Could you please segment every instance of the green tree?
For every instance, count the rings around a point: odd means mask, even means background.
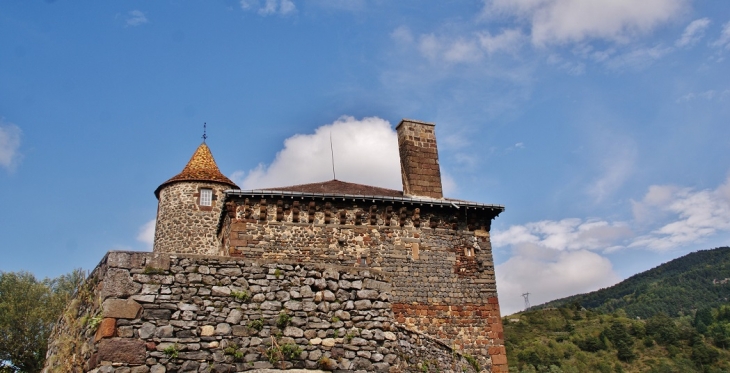
[[[84,279],[84,272],[79,269],[55,279],[38,280],[29,272],[0,272],[0,372],[36,373],[42,369],[46,354],[48,337],[54,324],[79,285]]]
[[[646,327],[646,333],[652,336],[657,343],[664,346],[675,345],[679,340],[679,329],[673,320],[665,314],[659,313],[648,320]]]

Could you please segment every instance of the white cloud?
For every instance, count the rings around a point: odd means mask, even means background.
[[[283,149],[278,152],[273,162],[269,165],[261,164],[248,172],[238,171],[231,176],[244,189],[251,189],[277,187],[330,180],[333,178],[330,148],[330,133],[332,137],[337,179],[345,181],[401,190],[401,181],[399,157],[396,133],[388,121],[375,117],[369,117],[359,120],[349,116],[343,116],[332,123],[318,127],[313,134],[297,134],[285,140]]]
[[[713,90],[709,90],[702,92],[697,93],[691,92],[679,98],[675,101],[679,103],[692,101],[698,99],[702,99],[708,101],[721,101],[725,99],[730,96],[730,88],[722,91]]]
[[[511,258],[496,267],[498,289],[503,313],[508,314],[521,310],[523,302],[521,294],[531,292],[530,299],[533,305],[570,295],[590,291],[616,283],[619,279],[610,262],[603,254],[629,248],[664,251],[695,244],[718,233],[730,231],[730,176],[714,190],[697,190],[668,185],[652,185],[641,201],[632,201],[633,222],[610,222],[605,220],[570,218],[556,221],[547,220],[511,226],[505,230],[493,230],[492,243],[496,250],[511,249]]]
[[[128,13],[128,17],[126,20],[126,25],[128,26],[132,26],[132,27],[141,25],[149,22],[146,16],[142,11],[138,10],[134,10],[129,12]]]
[[[685,29],[683,33],[679,39],[674,43],[678,47],[682,47],[691,46],[695,44],[704,37],[705,31],[711,22],[708,18],[701,18],[703,19],[698,19],[690,23]]]
[[[639,70],[646,68],[655,62],[673,51],[674,49],[670,47],[666,47],[662,45],[657,45],[652,47],[643,47],[634,49],[625,53],[616,54],[606,60],[605,63],[607,67],[613,70],[622,70],[626,69]]]
[[[399,26],[390,34],[391,38],[397,42],[405,44],[409,44],[413,42],[413,36],[411,30],[406,26]]]
[[[495,267],[501,311],[504,316],[524,309],[524,301],[521,295],[529,292],[530,304],[535,305],[563,297],[595,290],[612,285],[620,281],[620,277],[614,272],[611,262],[606,258],[596,253],[587,250],[563,251],[542,247],[532,244],[521,244],[513,249],[513,256],[505,262]]]
[[[698,242],[716,234],[721,231],[730,231],[730,177],[716,189],[696,191],[690,188],[681,188],[674,186],[652,186],[641,201],[632,201],[635,221],[642,222],[664,221],[660,227],[638,237],[631,243],[630,247],[643,247],[654,250],[663,251]]]
[[[266,16],[278,14],[283,16],[296,12],[296,5],[290,0],[263,0],[263,4],[260,0],[240,0],[240,5],[243,10],[250,11],[256,11],[259,15]]]
[[[0,119],[0,166],[12,171],[20,160],[19,146],[20,147],[22,131],[18,126],[12,123],[6,122]]]
[[[524,244],[529,244],[558,251],[593,250],[604,250],[614,247],[622,240],[632,235],[631,229],[624,223],[611,223],[602,220],[570,218],[557,221],[548,220],[512,226],[504,231],[495,231],[492,235],[492,242],[495,247],[512,246]]]
[[[423,56],[433,60],[441,54],[442,47],[441,43],[434,34],[429,34],[425,35],[421,35],[418,46],[419,50]]]
[[[505,51],[515,53],[519,50],[523,43],[525,37],[520,29],[507,29],[496,35],[492,35],[487,31],[479,34],[478,38],[481,46],[486,52],[490,54],[501,51]]]
[[[430,60],[441,60],[447,63],[464,63],[477,62],[483,59],[485,53],[491,55],[502,52],[515,55],[523,44],[524,36],[519,29],[509,29],[493,35],[488,31],[484,31],[470,35],[462,36],[436,35],[432,33],[419,35],[417,48],[422,55]],[[402,26],[391,32],[391,37],[396,41],[402,44],[410,44],[414,39],[409,28]]]
[[[730,49],[730,22],[726,22],[723,26],[720,37],[718,39],[711,43],[711,46],[721,49]]]
[[[579,76],[585,73],[585,63],[581,62],[575,62],[571,60],[567,60],[556,54],[551,54],[547,59],[547,64],[555,66],[571,75]]]
[[[154,220],[149,221],[142,226],[139,230],[136,239],[141,242],[145,244],[151,250],[153,246],[156,222],[156,219],[152,219]]]
[[[637,35],[647,33],[656,27],[678,16],[690,0],[593,0],[589,1],[581,0],[485,0],[484,15],[488,17],[505,14],[514,16],[530,24],[532,42],[539,46],[572,42],[579,42],[589,39],[599,39],[623,43],[629,41]]]
[[[588,193],[595,198],[596,202],[602,202],[622,186],[633,172],[637,156],[637,150],[635,144],[631,139],[617,137],[602,146],[609,147],[603,152],[609,156],[603,156],[600,167],[602,171],[601,175],[589,186]]]
[[[443,51],[443,59],[448,62],[471,62],[479,60],[482,55],[479,45],[474,40],[464,39],[457,39],[449,42]]]

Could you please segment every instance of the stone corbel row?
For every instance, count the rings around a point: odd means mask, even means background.
[[[274,208],[269,208],[269,201],[262,199],[253,203],[249,198],[245,198],[241,204],[231,201],[226,203],[226,213],[232,219],[265,222],[269,220],[269,215],[273,212],[275,222],[287,221],[290,215],[293,223],[314,223],[316,213],[322,213],[324,218],[324,224],[348,224],[348,217],[354,216],[351,225],[378,225],[378,218],[381,217],[383,226],[391,226],[395,220],[397,226],[402,227],[406,226],[409,220],[417,228],[425,226],[432,228],[449,228],[455,230],[459,229],[459,222],[465,220],[459,216],[459,211],[439,217],[435,215],[422,219],[421,208],[410,209],[404,206],[398,208],[392,205],[382,206],[372,205],[366,209],[355,207],[350,209],[344,208],[335,208],[331,202],[318,203],[314,201],[305,202],[295,201],[288,202],[282,199],[274,201]],[[479,220],[472,216],[467,215],[466,220],[468,230],[473,231],[479,229],[490,229],[491,219]],[[254,215],[254,210],[258,210],[258,216]]]

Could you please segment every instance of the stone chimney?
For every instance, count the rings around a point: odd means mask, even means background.
[[[403,119],[396,128],[398,138],[402,178],[404,195],[437,198],[443,198],[442,186],[435,133],[435,124],[407,119]]]

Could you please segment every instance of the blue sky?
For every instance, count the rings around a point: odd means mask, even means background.
[[[201,140],[203,122],[208,122],[208,143],[222,171],[245,188],[281,186],[330,179],[329,134],[333,136],[339,179],[400,189],[394,127],[402,117],[435,122],[447,196],[506,206],[506,211],[494,221],[492,235],[503,314],[518,311],[528,290],[533,304],[605,286],[689,252],[730,244],[730,6],[724,1],[658,0],[551,0],[419,1],[313,0],[127,1],[123,2],[11,0],[0,5],[0,271],[28,270],[40,276],[57,276],[78,267],[92,269],[107,250],[150,250],[150,228],[156,212],[155,187],[180,171]]]

